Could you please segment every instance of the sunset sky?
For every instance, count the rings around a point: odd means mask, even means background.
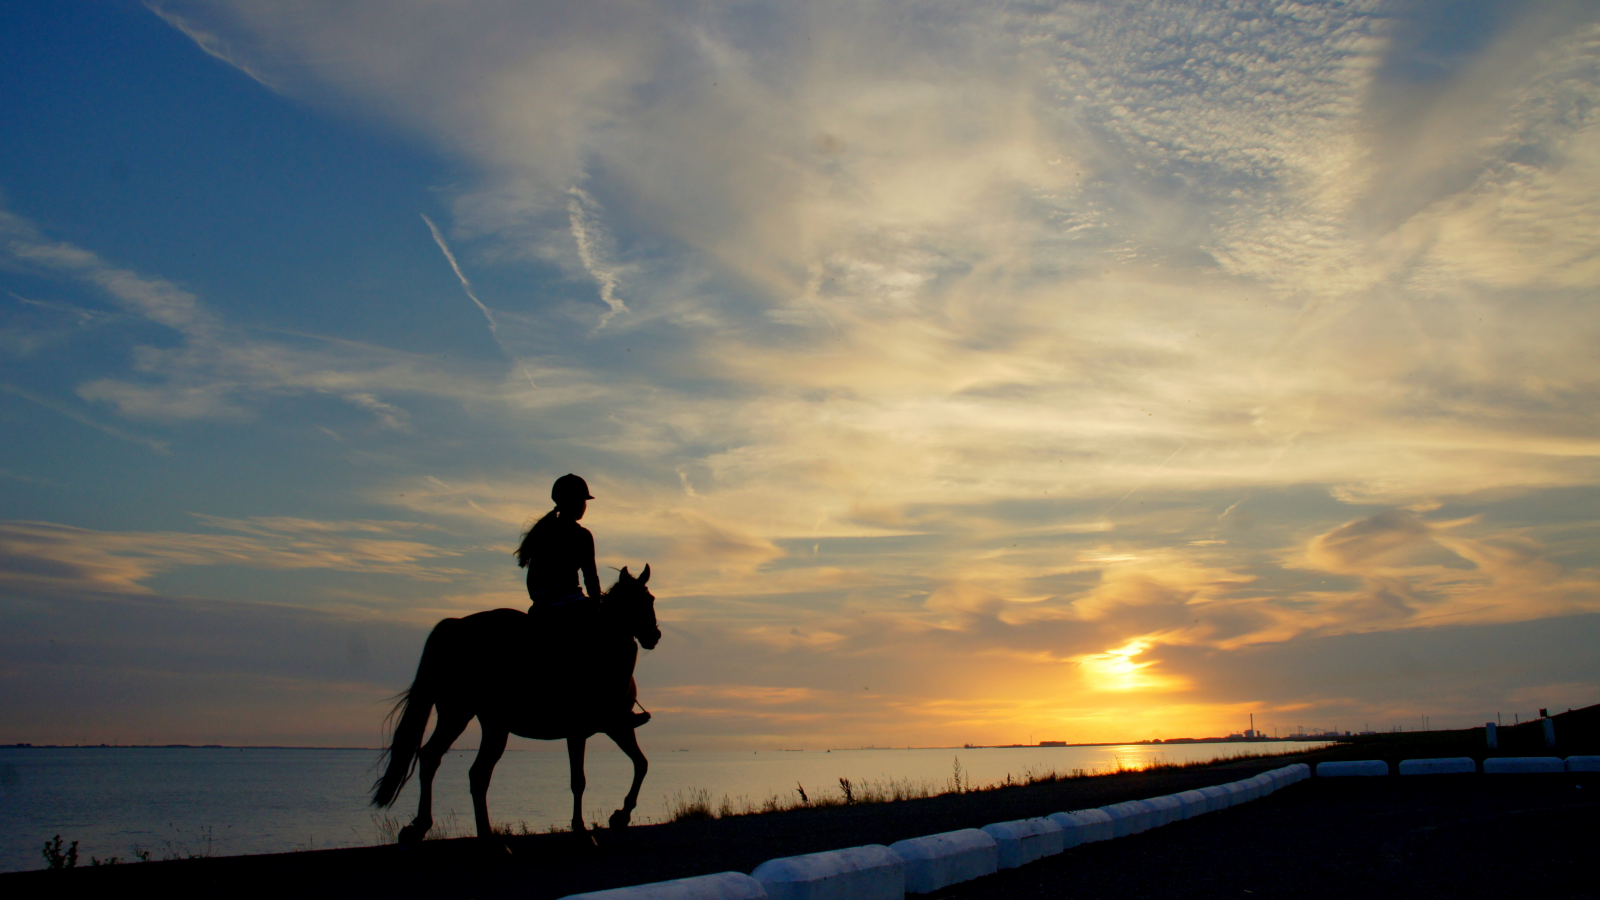
[[[386,699],[409,683],[427,630],[442,617],[528,602],[511,550],[563,472],[586,477],[601,568],[651,564],[665,638],[639,665],[646,750],[1125,740],[1263,730],[1456,727],[1600,702],[1600,9],[1593,2],[945,2],[665,0],[563,2],[57,0],[0,5],[0,658],[0,742],[378,745]]]

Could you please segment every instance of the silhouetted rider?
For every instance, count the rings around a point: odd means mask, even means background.
[[[524,536],[517,552],[518,565],[527,569],[527,583],[534,614],[585,600],[584,592],[579,590],[579,576],[581,572],[588,599],[598,601],[601,595],[592,533],[577,523],[585,515],[588,500],[593,499],[584,480],[575,474],[568,474],[556,479],[550,494],[557,507],[537,521]]]
[[[556,480],[550,493],[556,507],[540,519],[524,534],[516,554],[519,566],[527,568],[527,585],[532,605],[529,612],[538,627],[559,632],[582,627],[600,599],[602,594],[595,559],[595,547],[592,533],[577,523],[585,514],[588,500],[593,499],[583,478],[569,473]],[[626,727],[636,727],[650,720],[649,713],[632,713],[633,697],[619,695],[617,717]],[[579,588],[580,572],[586,593]]]

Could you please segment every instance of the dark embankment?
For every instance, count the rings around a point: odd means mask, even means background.
[[[511,852],[491,851],[470,839],[429,842],[415,849],[392,846],[136,864],[0,875],[0,890],[11,896],[138,894],[260,896],[344,895],[385,897],[559,898],[567,894],[731,870],[747,872],[770,858],[876,843],[1170,793],[1241,779],[1290,762],[1459,755],[1484,757],[1482,729],[1373,736],[1308,754],[1059,781],[890,803],[798,809],[777,813],[636,827],[620,834],[598,833],[599,847],[585,848],[569,834],[517,836],[504,839]],[[1571,833],[1594,845],[1600,810],[1600,780],[1582,776],[1448,776],[1437,779],[1352,779],[1306,782],[1246,806],[1073,852],[1039,868],[1071,883],[1029,882],[1034,866],[974,883],[961,896],[1240,896],[1247,883],[1206,875],[1213,893],[1192,890],[1196,870],[1229,866],[1277,872],[1278,895],[1333,896],[1312,883],[1287,886],[1298,871],[1342,880],[1340,891],[1392,896],[1406,892],[1372,882],[1362,871],[1433,872],[1432,862],[1419,869],[1406,860],[1450,858],[1461,871],[1491,880],[1495,871],[1564,866]],[[1600,753],[1594,733],[1600,710],[1590,708],[1558,719],[1561,755]],[[1504,729],[1500,755],[1550,755],[1538,731],[1536,748],[1509,743]],[[1407,876],[1417,896],[1444,895]],[[1106,893],[1085,892],[1092,881]]]
[[[928,900],[1130,900],[1134,898],[1348,900],[1352,898],[1452,898],[1571,900],[1600,897],[1600,877],[1594,862],[1600,841],[1600,776],[1455,775],[1414,777],[1311,779],[1256,802],[1128,837],[1076,848],[1062,855],[945,889]]]

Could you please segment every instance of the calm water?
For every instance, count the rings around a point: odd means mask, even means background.
[[[365,802],[375,750],[126,748],[0,749],[0,872],[44,867],[40,846],[54,835],[79,842],[81,865],[91,857],[128,856],[134,845],[151,851],[157,859],[172,853],[250,854],[379,843],[381,834]],[[838,794],[840,777],[859,785],[894,780],[946,788],[956,759],[975,787],[1042,771],[1100,770],[1233,757],[1241,752],[1306,749],[1323,744],[1286,742],[1261,745],[1201,744],[1049,748],[719,752],[670,752],[655,750],[634,822],[662,821],[674,800],[704,788],[716,803],[726,794],[736,804],[758,805],[772,795],[793,799],[797,783],[813,798]],[[566,823],[570,815],[565,752],[553,749],[508,751],[495,771],[489,806],[495,822],[525,823],[535,831]],[[601,822],[620,802],[632,773],[626,758],[603,740],[590,744],[585,818]],[[470,828],[472,815],[465,777],[474,751],[453,751],[442,765],[435,787],[435,820],[446,825],[453,810],[460,828]],[[417,800],[413,781],[393,812],[409,821]]]

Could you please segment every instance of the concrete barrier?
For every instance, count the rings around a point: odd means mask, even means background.
[[[1222,786],[1230,792],[1230,806],[1239,805],[1255,799],[1257,793],[1252,786],[1242,780],[1228,783]]]
[[[1434,775],[1475,773],[1477,769],[1475,761],[1468,757],[1416,759],[1402,761],[1399,765],[1399,774],[1403,776],[1416,775]]]
[[[994,839],[997,847],[997,862],[1000,869],[1014,868],[1043,857],[1061,853],[1063,849],[1062,825],[1047,818],[1031,818],[987,825],[982,830]]]
[[[884,845],[866,845],[852,848],[770,860],[757,867],[750,875],[760,883],[771,900],[902,900],[905,890],[904,859]]]
[[[1152,827],[1157,827],[1173,823],[1183,818],[1183,802],[1172,795],[1163,795],[1143,801],[1155,810],[1155,821]]]
[[[1119,838],[1142,832],[1153,826],[1154,810],[1142,801],[1135,800],[1114,804],[1100,808],[1113,818],[1114,836]]]
[[[998,844],[991,835],[978,829],[964,829],[893,843],[888,848],[904,860],[904,885],[907,892],[926,893],[996,872],[998,868]]]
[[[1209,799],[1199,790],[1189,790],[1173,795],[1182,805],[1182,817],[1186,819],[1201,815],[1209,810]]]
[[[1509,757],[1505,758],[1488,758],[1484,760],[1483,769],[1484,774],[1503,774],[1564,773],[1566,769],[1565,761],[1557,757]]]
[[[1056,813],[1046,817],[1062,827],[1064,849],[1083,844],[1111,839],[1115,836],[1113,818],[1100,809],[1089,809],[1070,812]]]
[[[571,895],[561,900],[767,900],[768,896],[760,881],[737,871]]]
[[[1224,785],[1215,785],[1198,789],[1198,792],[1205,796],[1207,800],[1207,812],[1216,812],[1226,809],[1231,803],[1231,794]]]
[[[1319,777],[1386,776],[1390,774],[1388,762],[1380,760],[1364,760],[1359,761],[1323,762],[1317,764],[1315,774]]]
[[[1600,772],[1600,756],[1570,756],[1565,761],[1566,772]]]

